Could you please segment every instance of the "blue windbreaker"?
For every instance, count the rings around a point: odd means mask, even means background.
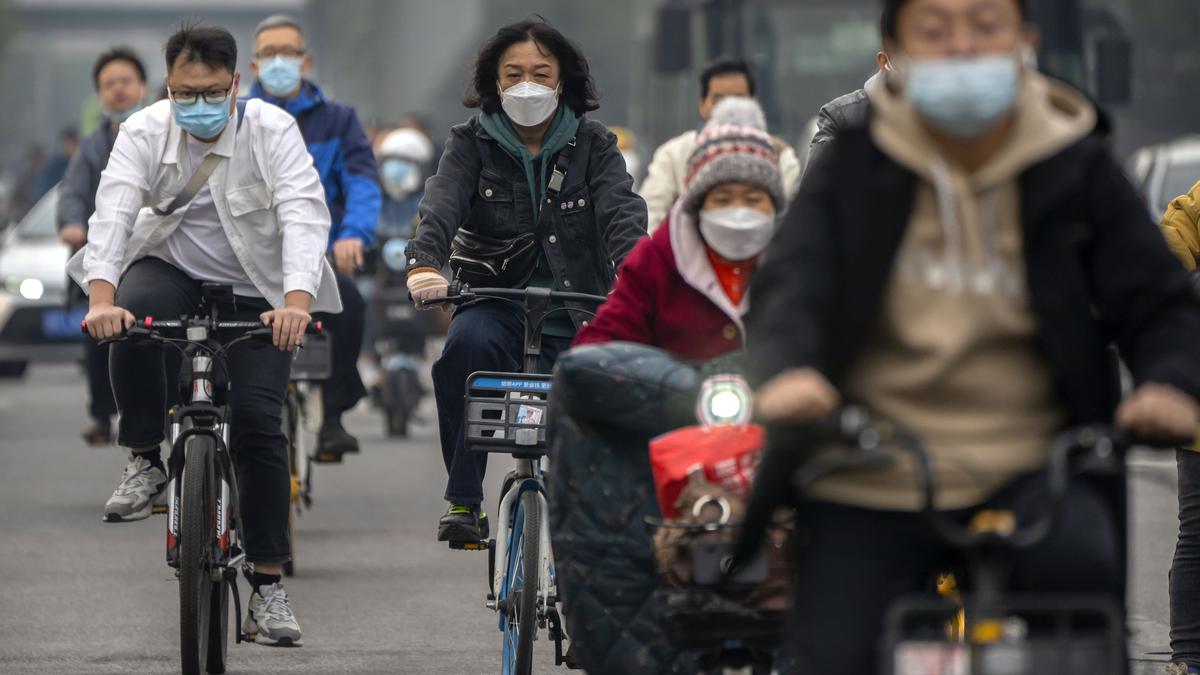
[[[352,107],[326,99],[318,86],[305,80],[298,96],[286,102],[268,95],[257,81],[250,91],[250,98],[258,98],[283,108],[295,117],[323,186],[332,221],[328,246],[340,239],[354,237],[361,239],[366,247],[374,242],[382,200],[376,161],[370,144]]]

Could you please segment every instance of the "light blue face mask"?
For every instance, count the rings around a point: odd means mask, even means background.
[[[908,61],[905,94],[914,107],[928,122],[941,131],[959,137],[971,137],[978,136],[992,127],[1015,107],[1019,90],[1020,68],[1017,60],[1011,53],[993,55],[936,59],[912,59]]]
[[[280,98],[290,96],[296,92],[301,82],[301,70],[303,58],[277,55],[265,63],[260,62],[258,78],[264,89],[269,95]]]
[[[218,136],[226,125],[231,115],[229,99],[218,103],[209,103],[199,96],[194,104],[182,105],[172,100],[171,104],[174,119],[181,128],[197,138],[206,139]]]
[[[135,113],[143,109],[144,105],[142,101],[138,101],[135,105],[123,112],[115,112],[102,106],[101,111],[102,115],[107,119],[120,123],[126,120]]]

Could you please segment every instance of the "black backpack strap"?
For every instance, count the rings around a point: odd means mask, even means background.
[[[548,183],[547,194],[548,202],[558,195],[564,184],[566,173],[571,161],[576,145],[576,138],[574,136],[568,143],[558,154],[554,169]]]
[[[240,131],[245,116],[245,112],[248,101],[248,99],[242,99],[237,101],[236,108],[238,117],[237,119],[236,130]]]

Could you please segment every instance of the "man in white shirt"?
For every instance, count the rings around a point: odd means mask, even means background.
[[[274,327],[275,348],[245,342],[229,351],[231,440],[238,467],[247,561],[253,564],[252,593],[244,629],[259,644],[291,646],[300,644],[300,630],[280,582],[283,563],[289,559],[288,532],[290,480],[285,439],[281,431],[281,407],[290,372],[290,351],[301,340],[312,311],[340,311],[336,282],[324,255],[331,220],[319,179],[293,118],[281,109],[256,101],[247,103],[239,121],[236,41],[224,28],[185,25],[166,44],[168,97],[123,122],[98,188],[95,213],[90,217],[88,244],[71,260],[71,275],[89,289],[88,330],[94,339],[114,337],[133,324],[134,316],[180,316],[198,309],[202,281],[232,285],[236,302],[221,308],[223,318],[257,320]],[[144,519],[163,498],[167,479],[160,455],[164,414],[175,368],[165,364],[163,350],[119,342],[111,348],[110,371],[120,417],[117,442],[131,451],[121,482],[104,509],[107,523]],[[160,215],[210,154],[222,157],[192,200],[166,215]]]
[[[639,190],[648,207],[648,229],[652,233],[660,226],[678,197],[683,193],[690,156],[695,147],[697,130],[690,130],[664,143],[655,152]],[[706,123],[716,103],[726,97],[732,96],[753,98],[755,94],[755,81],[749,66],[744,60],[722,57],[706,65],[700,76],[701,94],[698,112]],[[786,196],[789,200],[796,194],[801,173],[801,166],[793,147],[773,136],[779,160]]]

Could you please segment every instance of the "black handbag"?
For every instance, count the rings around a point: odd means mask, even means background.
[[[539,244],[541,224],[540,212],[537,231],[525,233],[510,239],[500,239],[480,234],[465,227],[459,227],[452,241],[449,263],[456,279],[474,287],[490,287],[519,288],[524,286],[534,274],[541,251]],[[566,173],[577,140],[573,138],[559,154],[547,188],[547,201],[553,201],[562,188]]]

